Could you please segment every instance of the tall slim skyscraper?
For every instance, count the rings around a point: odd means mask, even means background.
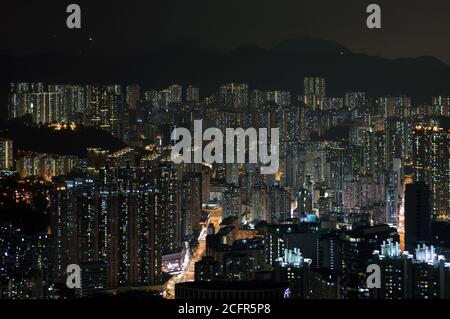
[[[29,83],[23,82],[17,83],[11,83],[9,98],[8,105],[8,114],[9,118],[15,118],[20,117],[28,113],[31,113],[30,108],[31,102],[31,98],[30,87]]]
[[[407,250],[412,251],[419,242],[425,242],[431,239],[431,222],[430,199],[430,191],[428,186],[423,182],[416,182],[415,184],[406,184],[405,197],[405,241]]]
[[[202,178],[201,173],[188,172],[190,173],[186,173],[181,182],[181,186],[180,190],[181,194],[180,199],[182,226],[183,237],[189,237],[193,235],[200,227],[199,225],[202,206]]]
[[[193,102],[197,103],[200,101],[200,97],[199,88],[192,86],[188,86],[186,96],[186,101],[189,102]]]
[[[160,214],[161,226],[159,231],[159,235],[162,240],[162,248],[163,254],[171,254],[177,251],[178,248],[181,243],[181,232],[180,219],[181,219],[178,189],[177,172],[173,163],[170,161],[158,159],[142,159],[141,164],[144,168],[146,182],[153,186],[161,191],[160,195],[161,199],[161,209]]]
[[[137,103],[139,101],[140,97],[140,88],[138,84],[131,84],[133,85],[128,85],[126,88],[126,102],[128,109],[136,109]]]
[[[168,90],[169,95],[168,97],[169,101],[167,102],[172,103],[178,103],[182,101],[182,89],[181,85],[177,84],[173,84],[175,85],[171,85]]]
[[[10,170],[14,167],[13,156],[13,141],[8,139],[0,139],[0,170]]]
[[[54,242],[53,241],[52,267],[52,282],[64,282],[66,275],[66,269],[69,264],[76,262],[76,224],[76,218],[73,216],[72,203],[70,199],[70,195],[65,185],[62,184],[55,187],[50,194],[50,227]]]
[[[434,126],[416,126],[414,131],[413,152],[413,161],[414,177],[415,181],[421,181],[426,183],[429,187],[431,199],[431,210],[433,218],[447,220],[449,213],[449,178],[448,174],[449,160],[449,143],[448,132],[442,128]]]
[[[395,158],[406,160],[411,159],[413,144],[413,124],[408,120],[403,118],[397,117],[390,117],[385,122],[385,131],[386,137],[385,148],[385,156],[386,170],[393,170],[393,162]]]
[[[84,86],[78,85],[64,85],[63,92],[63,111],[65,115],[66,120],[74,122],[78,124],[86,124],[87,117],[86,110],[86,90]]]
[[[320,110],[322,107],[324,99],[326,95],[326,87],[324,78],[314,77],[305,77],[304,80],[304,103],[309,107],[314,110]]]

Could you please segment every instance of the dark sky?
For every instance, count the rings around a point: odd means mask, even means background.
[[[269,48],[286,39],[305,35],[337,41],[353,51],[388,57],[412,57],[424,55],[432,55],[450,64],[450,0],[371,0],[226,0],[135,0],[117,1],[91,0],[87,1],[67,0],[0,0],[0,52],[17,55],[45,52],[82,52],[93,55],[112,56],[154,50],[164,46],[186,43],[222,51],[230,50],[244,44],[257,45]],[[366,6],[370,3],[378,3],[382,9],[382,30],[371,30],[366,27]],[[66,5],[76,3],[82,7],[82,30],[70,30],[66,28]]]

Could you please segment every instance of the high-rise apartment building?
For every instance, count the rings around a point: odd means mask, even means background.
[[[9,139],[2,139],[4,138],[0,139],[0,170],[12,170],[14,166],[13,153],[13,141]]]
[[[424,182],[429,186],[431,201],[431,212],[433,217],[439,219],[447,219],[449,214],[449,135],[447,131],[441,127],[431,126],[419,126],[415,127],[413,138],[413,161],[414,179],[418,182]]]

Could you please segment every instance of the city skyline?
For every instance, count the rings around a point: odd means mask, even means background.
[[[146,306],[166,304],[177,308],[178,316],[229,314],[277,315],[277,303],[299,305],[316,300],[377,300],[415,300],[450,299],[450,45],[447,40],[449,1],[368,1],[364,0],[316,1],[145,1],[30,1],[19,0],[0,3],[0,121],[0,299],[95,300],[152,300]]]
[[[7,271],[3,274],[11,285],[5,296],[13,297],[61,298],[69,293],[61,288],[67,278],[66,267],[78,265],[82,280],[76,296],[89,297],[123,289],[143,289],[165,298],[210,298],[208,291],[214,287],[222,295],[234,287],[246,294],[260,295],[258,287],[271,291],[271,298],[332,299],[448,298],[447,282],[450,278],[450,268],[447,255],[449,215],[449,96],[433,96],[425,103],[415,103],[406,95],[373,97],[363,92],[348,92],[343,96],[330,96],[326,77],[305,77],[301,96],[286,90],[263,91],[243,83],[226,83],[217,88],[215,94],[205,97],[199,87],[173,84],[161,90],[147,90],[139,85],[49,84],[38,82],[11,82],[8,102],[10,124],[5,126],[0,146],[3,182],[10,186],[4,194],[5,205],[14,211],[23,205],[49,215],[49,221],[41,217],[42,228],[25,239],[31,246],[24,252],[23,277]],[[279,128],[279,165],[274,173],[262,174],[263,163],[224,161],[174,161],[172,152],[179,140],[172,134],[178,127],[197,135],[199,118],[204,130],[212,129],[224,132],[229,129]],[[107,133],[124,144],[111,148],[89,144],[82,153],[65,154],[50,146],[45,153],[20,139],[21,126],[48,133],[46,139],[67,135],[74,142],[76,136],[89,128]],[[381,266],[381,281],[395,279],[389,289],[374,288],[361,281],[372,263]],[[29,229],[26,219],[20,224],[7,210],[3,210],[7,223],[2,225],[5,238],[19,238],[24,235],[14,225]],[[6,269],[14,269],[7,256],[17,254],[15,241],[8,239],[4,244]],[[403,264],[409,268],[397,268],[404,278],[398,282],[389,269]],[[235,150],[252,153],[251,139]],[[194,153],[210,142],[208,138],[200,144],[184,150]],[[27,253],[37,254],[39,260],[28,260]],[[7,205],[9,195],[17,200]]]

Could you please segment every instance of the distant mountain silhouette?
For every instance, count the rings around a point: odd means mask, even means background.
[[[272,50],[273,51],[281,53],[296,54],[338,54],[342,52],[350,53],[348,49],[336,42],[320,39],[308,37],[299,37],[284,41],[275,46]]]
[[[161,88],[172,83],[199,85],[202,95],[213,93],[220,84],[232,81],[249,83],[251,87],[263,89],[285,89],[301,95],[303,88],[303,76],[324,76],[327,80],[327,96],[342,96],[346,91],[355,90],[365,91],[372,96],[391,94],[406,94],[412,96],[414,102],[430,101],[431,96],[437,94],[450,94],[450,67],[437,59],[429,57],[390,59],[353,53],[339,44],[331,41],[304,37],[299,37],[279,44],[269,50],[253,46],[244,46],[226,53],[218,53],[204,49],[182,46],[174,47],[159,51],[120,58],[99,58],[73,55],[73,56],[53,54],[20,57],[0,56],[0,81],[3,94],[2,105],[6,105],[5,93],[11,81],[22,81],[38,80],[47,82],[78,83],[128,83],[135,82],[143,84],[147,88]]]

